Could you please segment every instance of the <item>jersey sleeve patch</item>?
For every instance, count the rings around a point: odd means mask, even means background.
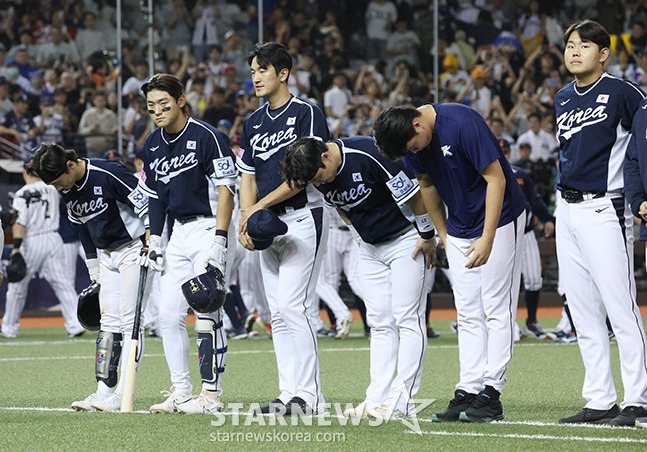
[[[400,171],[398,174],[387,182],[387,185],[393,196],[396,200],[405,196],[412,190],[414,189],[414,184],[412,180],[403,172],[405,171]]]
[[[229,156],[212,160],[215,172],[217,178],[236,177],[236,168],[234,164],[233,159]]]
[[[128,194],[128,199],[138,211],[146,207],[148,203],[148,196],[143,192],[139,186],[138,186]]]

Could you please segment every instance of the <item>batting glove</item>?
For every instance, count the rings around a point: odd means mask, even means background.
[[[162,272],[164,268],[164,263],[163,254],[161,248],[161,237],[156,235],[151,235],[149,238],[149,243],[147,257],[145,266],[149,266],[153,271]]]
[[[98,282],[99,280],[100,267],[99,260],[98,258],[89,258],[91,259],[86,259],[86,264],[89,274],[90,279],[94,282]]]
[[[204,266],[211,265],[217,268],[225,275],[226,262],[227,244],[227,237],[220,235],[216,235],[213,243],[210,249],[206,255],[204,261]]]
[[[148,265],[148,258],[149,250],[148,246],[144,245],[140,250],[140,252],[139,257],[135,260],[137,261],[139,266],[143,267],[147,267]]]

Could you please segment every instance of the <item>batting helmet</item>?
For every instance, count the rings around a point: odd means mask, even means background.
[[[84,289],[79,296],[77,310],[77,317],[82,326],[87,329],[93,331],[98,331],[100,327],[101,312],[100,309],[99,298],[100,284],[95,281],[93,281],[91,285]]]
[[[17,252],[10,257],[9,263],[6,268],[7,278],[9,282],[18,282],[24,279],[27,273],[27,267],[24,258],[20,252]]]
[[[209,265],[206,272],[193,278],[182,284],[182,291],[190,307],[195,311],[199,313],[209,313],[214,312],[221,308],[224,304],[226,295],[226,288],[223,273],[217,268]]]

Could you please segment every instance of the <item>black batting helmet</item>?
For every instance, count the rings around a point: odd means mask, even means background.
[[[206,272],[193,278],[182,284],[182,291],[190,307],[195,311],[199,313],[209,313],[214,312],[221,308],[224,304],[226,295],[226,288],[223,273],[217,268],[209,265]]]
[[[25,260],[20,252],[15,252],[10,258],[9,263],[6,268],[7,277],[8,281],[13,283],[22,281],[25,277],[27,273],[27,268]]]
[[[100,328],[100,323],[101,315],[99,299],[100,285],[98,282],[94,281],[90,286],[83,290],[79,296],[77,310],[77,318],[83,327],[91,331],[98,331]]]

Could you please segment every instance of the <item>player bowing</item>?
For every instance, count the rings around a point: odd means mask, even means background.
[[[83,400],[74,402],[71,407],[78,411],[119,411],[125,382],[126,364],[132,337],[140,269],[139,258],[144,242],[147,223],[148,198],[138,187],[138,179],[121,163],[103,159],[80,159],[74,150],[66,149],[56,144],[44,143],[37,148],[28,166],[30,171],[38,174],[43,181],[59,190],[66,205],[71,222],[78,226],[79,235],[85,252],[90,279],[101,284],[100,296],[101,320],[96,346],[96,360],[95,371],[98,384],[97,391]],[[143,354],[143,328],[140,333],[139,348]],[[124,358],[119,379],[117,373],[122,354]],[[145,293],[149,292],[152,278],[148,278]]]
[[[324,196],[324,202],[337,210],[342,218],[358,236],[359,252],[358,279],[367,310],[367,320],[371,327],[370,360],[370,384],[366,391],[366,398],[359,406],[346,412],[350,417],[365,417],[369,415],[387,419],[415,414],[412,400],[419,388],[427,342],[425,321],[426,291],[428,272],[435,254],[434,229],[420,196],[418,183],[407,175],[401,163],[391,161],[380,154],[372,137],[362,136],[324,142],[314,138],[301,138],[289,147],[281,167],[284,178],[290,186],[301,188],[312,182]]]

